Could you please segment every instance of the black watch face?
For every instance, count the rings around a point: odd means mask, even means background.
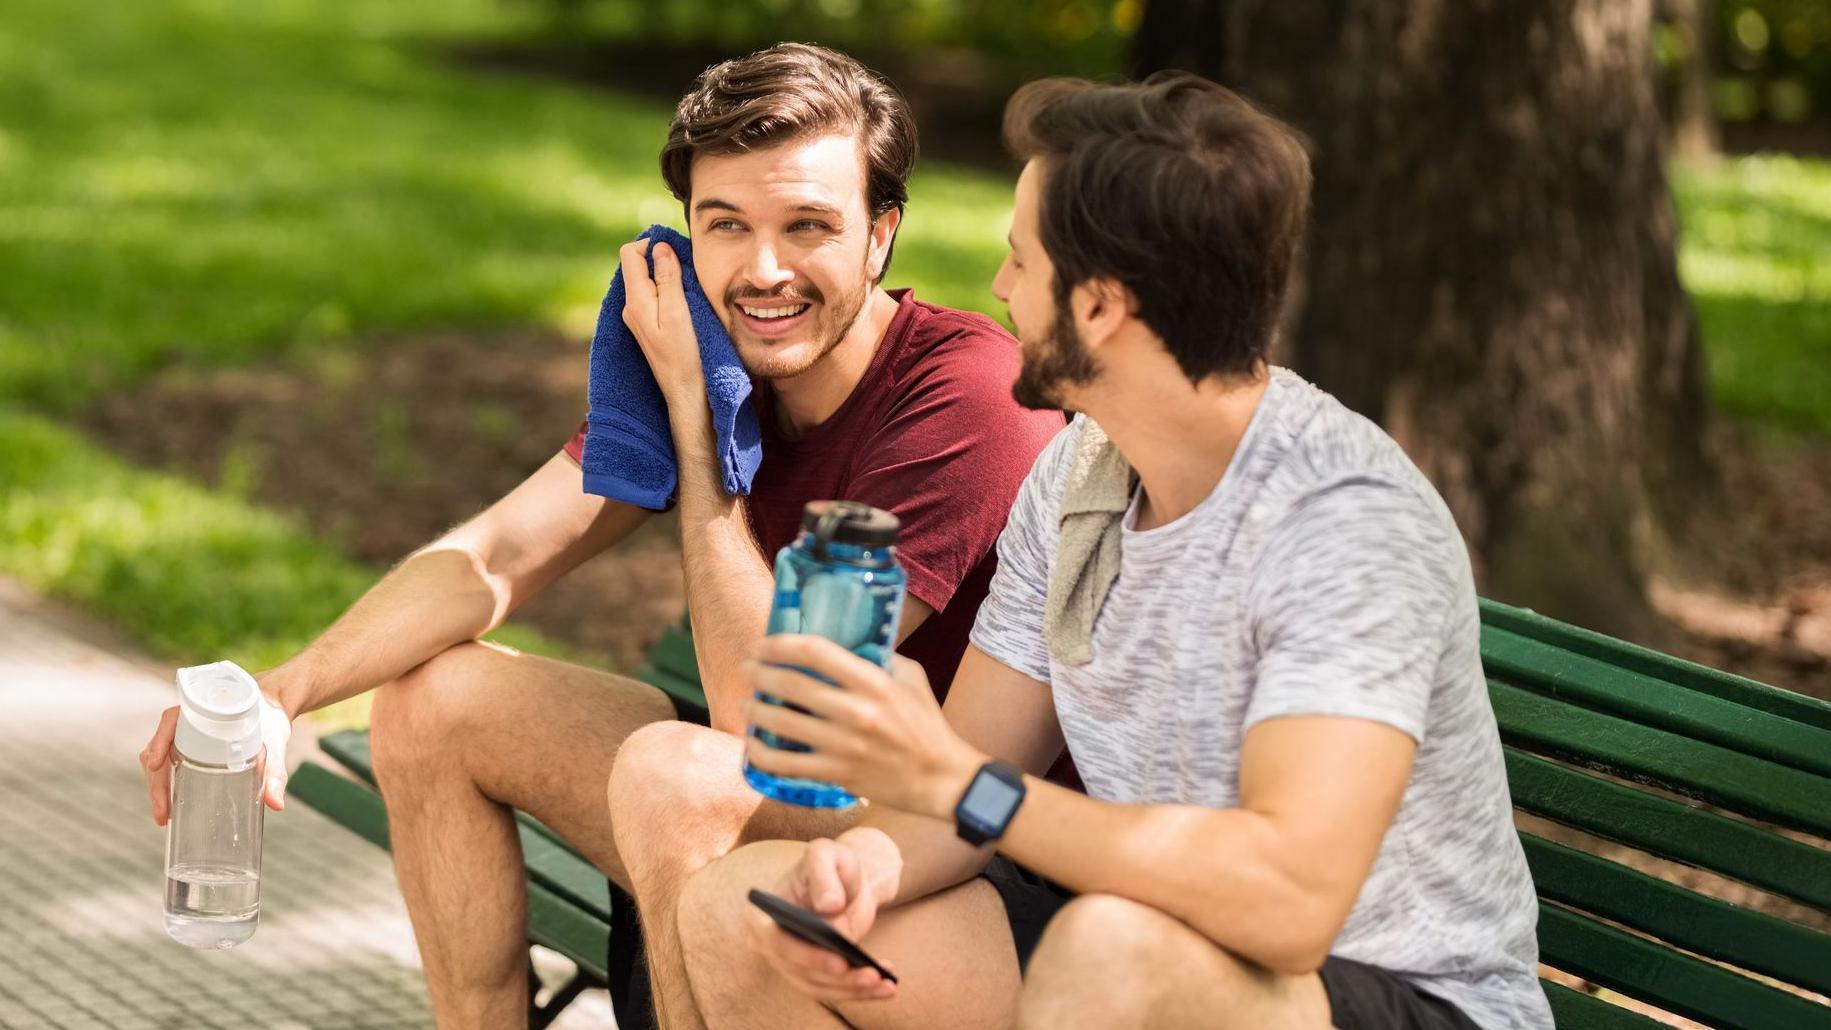
[[[1020,788],[991,775],[982,774],[976,777],[960,804],[959,811],[967,820],[992,832],[1002,828],[1022,794]]]

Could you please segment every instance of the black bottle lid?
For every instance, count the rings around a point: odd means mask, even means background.
[[[804,507],[802,529],[815,535],[814,549],[817,557],[826,558],[826,544],[836,543],[863,548],[878,549],[894,545],[900,529],[900,520],[889,512],[854,501],[812,501]]]

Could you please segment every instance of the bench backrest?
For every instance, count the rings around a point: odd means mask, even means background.
[[[1622,846],[1599,855],[1549,838],[1570,833],[1522,831],[1521,838],[1541,899],[1539,938],[1544,963],[1650,1005],[1719,1027],[1831,1027],[1831,1009],[1775,986],[1787,985],[1825,996],[1831,988],[1831,850],[1831,705],[1492,602],[1482,601],[1482,651],[1515,803],[1520,811]],[[641,677],[681,699],[703,705],[689,626],[672,626],[651,651]],[[1672,873],[1662,858],[1785,898],[1803,917],[1792,921],[1709,896],[1642,870]],[[1561,1028],[1651,1027],[1653,1022],[1596,998],[1546,982]]]
[[[1669,1012],[1722,1027],[1831,1027],[1831,1008],[1784,988],[1831,995],[1831,849],[1831,705],[1677,659],[1517,609],[1483,601],[1482,654],[1503,742],[1512,796],[1518,810],[1626,847],[1603,847],[1599,856],[1524,830],[1521,836],[1541,899],[1539,939],[1544,963]],[[1573,992],[1547,985],[1563,1027],[1648,1025]],[[1786,919],[1687,888],[1707,884],[1742,903],[1758,890],[1778,898],[1761,906],[1789,914]]]

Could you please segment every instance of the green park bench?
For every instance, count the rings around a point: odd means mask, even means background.
[[[1824,914],[1831,909],[1831,748],[1831,704],[1712,670],[1511,607],[1483,601],[1482,651],[1517,810],[1744,884]],[[1831,1008],[1785,988],[1831,995],[1831,933],[1716,899],[1534,833],[1520,833],[1541,900],[1539,933],[1542,961],[1612,991],[1711,1026],[1767,1030],[1831,1028]],[[524,815],[520,820],[529,887],[529,940],[571,958],[580,973],[531,1016],[542,1027],[587,987],[605,984],[611,902],[603,876],[548,829]],[[383,847],[387,847],[386,813],[372,785],[366,735],[352,730],[326,737],[321,746],[359,778],[354,780],[308,764],[293,778],[292,794]],[[1560,1027],[1603,1030],[1655,1027],[1654,1020],[1548,980],[1543,983]],[[678,626],[659,640],[639,676],[675,696],[703,705],[690,636]]]

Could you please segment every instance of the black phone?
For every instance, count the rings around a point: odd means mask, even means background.
[[[853,968],[871,967],[892,984],[897,982],[896,976],[841,934],[819,915],[779,897],[757,889],[751,889],[748,895],[749,901],[767,914],[782,929],[802,940],[838,955]]]

